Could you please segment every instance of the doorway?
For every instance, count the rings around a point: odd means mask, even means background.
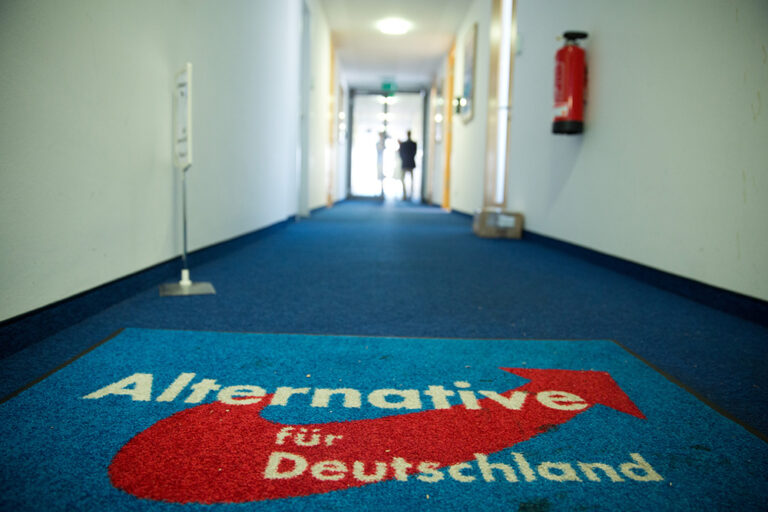
[[[403,195],[403,188],[401,165],[398,153],[399,141],[405,140],[410,129],[412,139],[417,143],[416,166],[412,174],[412,180],[406,176],[406,184],[412,201],[421,202],[422,194],[423,150],[424,146],[423,127],[424,96],[423,92],[409,92],[390,94],[356,92],[353,97],[352,106],[350,185],[350,197],[380,198],[390,201],[401,200]]]
[[[299,96],[300,108],[299,131],[297,153],[296,186],[296,194],[297,208],[296,219],[309,217],[310,213],[309,204],[309,171],[310,137],[309,115],[311,90],[310,79],[312,73],[311,64],[311,12],[305,0],[302,4],[301,35],[300,84]]]

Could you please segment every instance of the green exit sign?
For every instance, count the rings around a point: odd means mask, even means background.
[[[388,92],[393,93],[397,91],[397,85],[395,82],[391,81],[386,81],[382,82],[381,88],[383,92]]]

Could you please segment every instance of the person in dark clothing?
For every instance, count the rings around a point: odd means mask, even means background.
[[[401,176],[403,192],[403,200],[410,199],[413,192],[413,170],[416,166],[415,162],[415,158],[417,150],[417,144],[411,139],[411,132],[410,129],[407,133],[407,140],[403,141],[400,141],[398,152],[402,163],[402,171]],[[410,176],[410,192],[406,193],[406,174]]]

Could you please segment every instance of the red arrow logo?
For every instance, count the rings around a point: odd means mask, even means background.
[[[257,403],[246,405],[231,405],[215,402],[186,409],[158,422],[133,438],[117,453],[109,467],[109,475],[114,486],[138,497],[180,503],[238,503],[318,494],[392,479],[403,480],[419,472],[423,480],[442,477],[437,469],[473,460],[476,454],[490,454],[526,440],[566,422],[593,405],[601,404],[642,419],[643,415],[607,372],[501,368],[531,381],[520,387],[495,396],[478,400],[476,409],[464,405],[364,420],[302,425],[283,425],[263,419],[260,412],[269,402],[269,396]]]

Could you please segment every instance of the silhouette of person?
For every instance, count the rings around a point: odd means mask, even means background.
[[[380,186],[380,194],[382,198],[384,194],[384,154],[386,138],[386,132],[379,132],[379,140],[377,143],[377,178],[379,182]]]
[[[411,131],[407,130],[407,140],[401,141],[398,150],[402,164],[401,163],[402,171],[401,176],[403,192],[402,200],[410,199],[413,193],[413,170],[416,166],[415,162],[415,158],[417,150],[417,144],[411,139]],[[406,175],[410,175],[410,192],[407,193],[406,184]]]

